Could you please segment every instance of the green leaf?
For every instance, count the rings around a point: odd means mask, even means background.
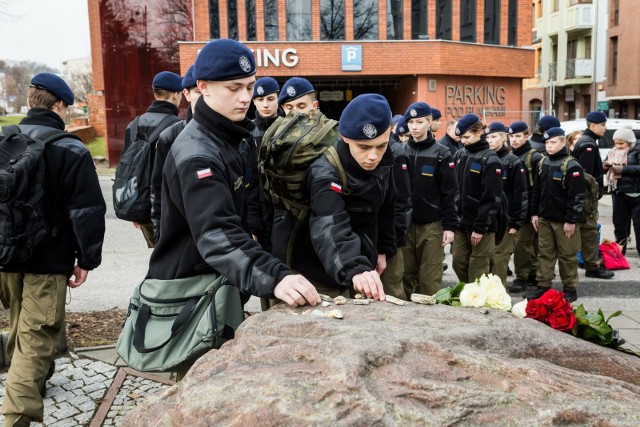
[[[574,313],[578,318],[583,317],[587,314],[586,310],[583,305],[582,303],[580,306],[575,309],[574,308]]]
[[[622,314],[622,311],[619,310],[609,316],[606,320],[607,323],[609,323],[610,319],[611,319],[618,316]]]
[[[453,300],[451,303],[452,306],[461,306],[461,304],[459,300],[459,299],[457,300]]]
[[[452,289],[451,295],[454,297],[459,297],[460,294],[464,288],[465,284],[466,283],[460,282]]]

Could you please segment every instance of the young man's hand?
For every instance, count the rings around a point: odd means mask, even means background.
[[[482,240],[483,234],[479,233],[478,233],[474,231],[471,235],[471,242],[472,246],[477,246],[480,242]]]
[[[377,260],[376,268],[376,272],[380,275],[382,275],[383,271],[387,268],[386,254],[379,254]]]
[[[448,244],[452,243],[454,239],[454,232],[449,230],[444,230],[443,235],[442,245],[445,246]]]
[[[535,215],[531,217],[531,222],[533,226],[535,231],[538,232],[539,224],[539,217],[536,215]]]
[[[361,273],[354,276],[352,280],[355,291],[359,293],[364,293],[367,297],[382,301],[386,297],[383,289],[383,285],[380,278],[380,275],[375,270]]]
[[[313,306],[321,302],[320,297],[314,286],[302,275],[287,275],[277,284],[274,290],[275,297],[283,301],[293,307],[304,305],[308,303]]]
[[[565,223],[563,227],[563,229],[565,237],[570,238],[574,234],[576,226],[574,225],[576,224]]]

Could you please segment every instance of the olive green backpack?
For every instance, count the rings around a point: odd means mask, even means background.
[[[285,117],[279,117],[268,129],[264,135],[260,149],[259,168],[266,198],[277,208],[287,210],[297,221],[305,218],[310,208],[310,202],[304,190],[304,181],[308,170],[312,163],[323,154],[338,171],[342,184],[342,194],[348,194],[346,173],[339,160],[335,145],[339,138],[338,122],[328,118],[318,110],[312,110],[306,113],[292,112]]]

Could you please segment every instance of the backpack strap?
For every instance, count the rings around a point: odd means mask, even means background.
[[[139,131],[138,127],[140,116],[137,116],[132,123],[131,128],[131,142],[137,140]]]
[[[525,166],[527,170],[528,174],[529,184],[530,187],[533,187],[534,183],[533,168],[533,157],[536,152],[536,150],[532,148],[529,152],[526,153],[525,158]]]
[[[148,141],[153,144],[156,142],[162,132],[163,131],[172,123],[169,123],[177,117],[172,115],[167,115],[159,122],[157,126],[154,130],[149,137]]]
[[[348,195],[351,193],[348,189],[348,178],[345,170],[340,161],[337,151],[333,145],[325,150],[324,154],[331,165],[335,167],[340,177],[342,185],[342,194]]]

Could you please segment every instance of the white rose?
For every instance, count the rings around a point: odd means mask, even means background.
[[[483,307],[486,301],[487,294],[483,288],[479,285],[475,283],[470,283],[465,285],[464,289],[460,292],[460,302],[462,306],[469,307]]]
[[[503,285],[502,282],[498,276],[492,274],[486,275],[483,274],[478,281],[479,285],[488,293],[493,289],[497,289],[506,292],[506,290]]]
[[[520,302],[515,304],[514,304],[512,308],[511,307],[511,312],[515,317],[520,318],[525,318],[526,316],[526,309],[528,301],[529,300],[525,299]]]
[[[500,288],[496,286],[490,289],[487,293],[487,298],[485,304],[488,307],[506,311],[511,309],[511,298],[504,288],[500,284]]]

